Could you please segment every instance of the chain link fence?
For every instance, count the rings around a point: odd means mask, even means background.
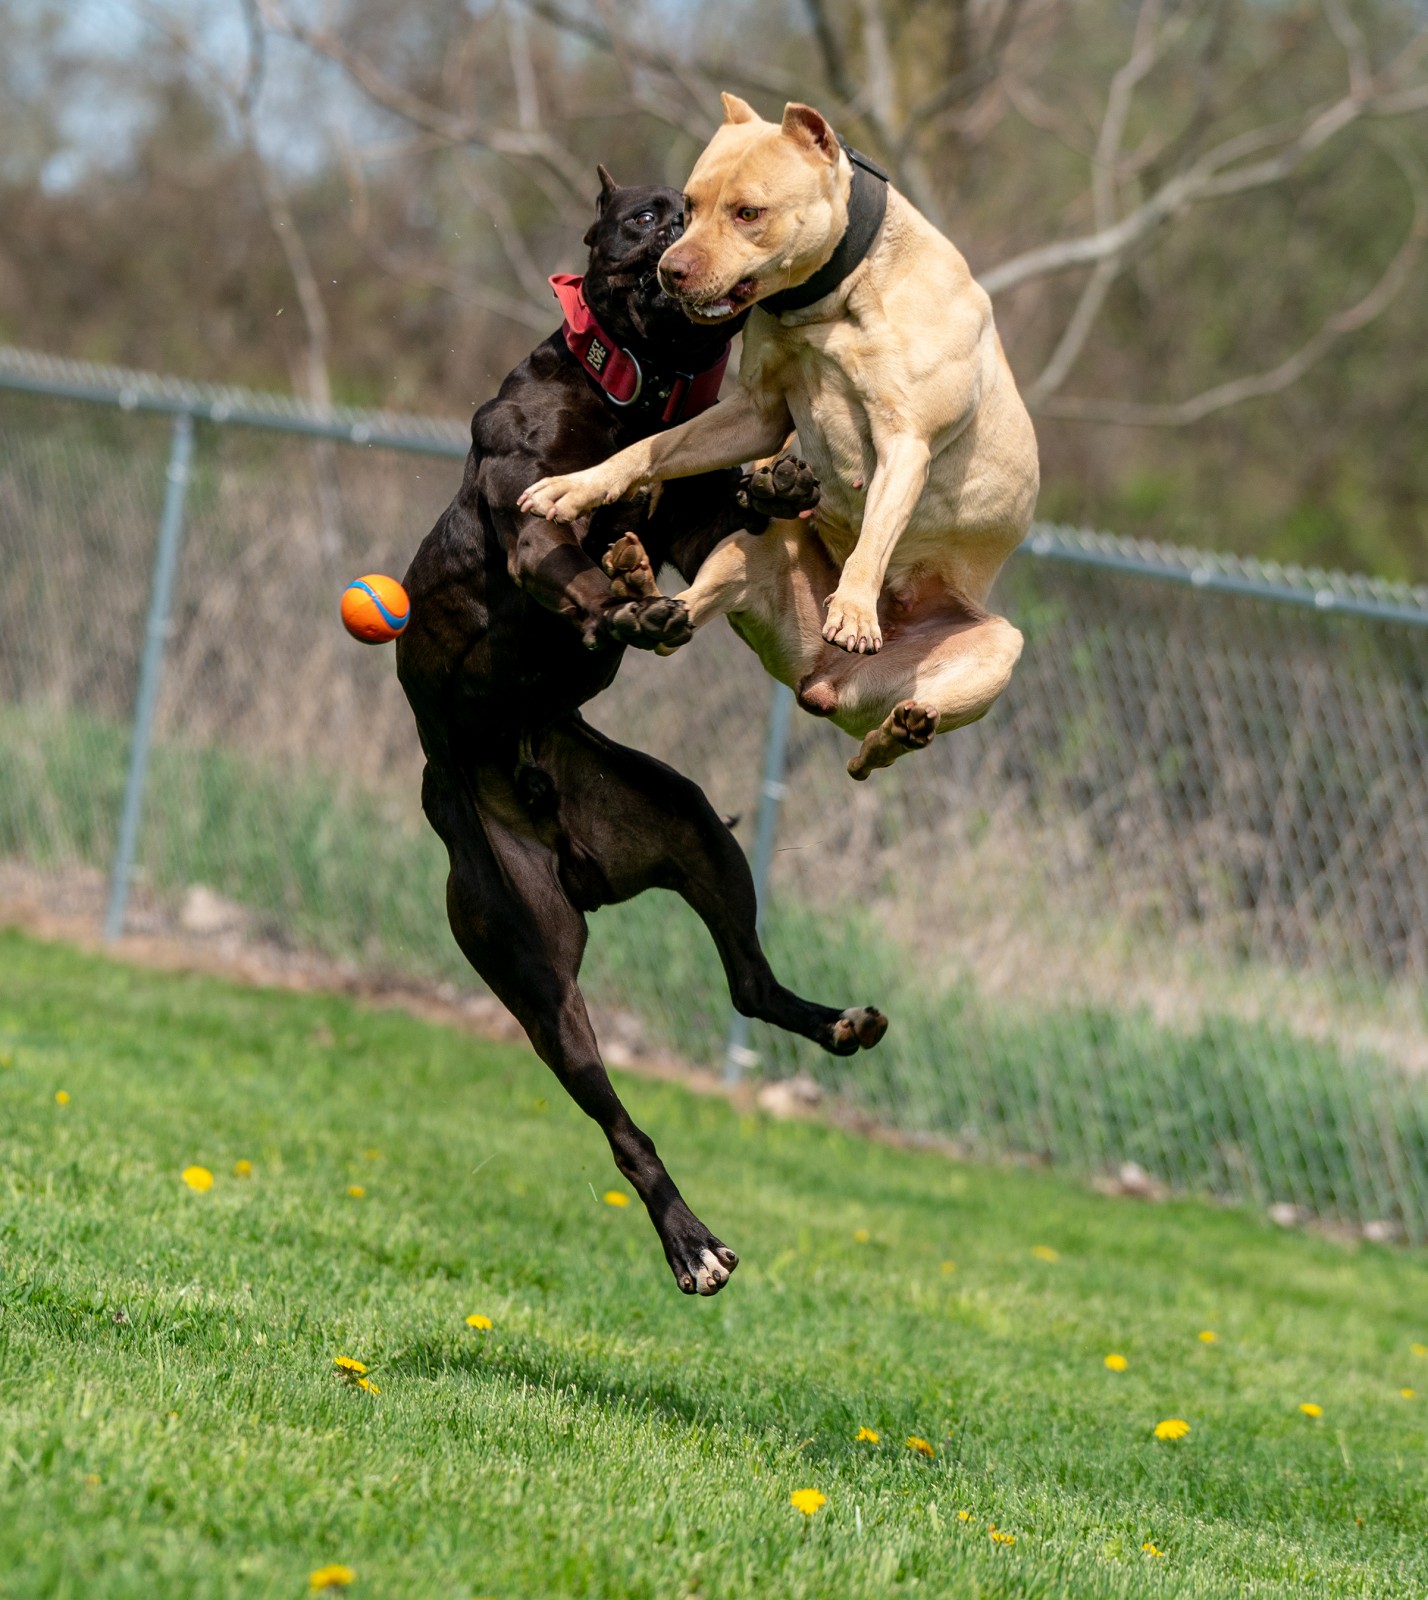
[[[679,900],[657,893],[595,916],[583,984],[623,1047],[813,1080],[844,1110],[982,1156],[1054,1163],[1135,1192],[1198,1191],[1421,1244],[1428,1230],[1428,591],[1040,527],[1000,580],[996,601],[1028,638],[1015,681],[988,718],[857,786],[842,772],[852,742],[796,710],[769,751],[770,680],[723,624],[668,660],[632,654],[590,720],[695,777],[750,844],[760,820],[770,845],[764,936],[783,981],[821,1001],[881,1004],[894,1024],[876,1052],[840,1061],[760,1026],[728,1037],[728,1001],[707,934]],[[0,894],[138,929],[263,942],[297,963],[313,952],[375,979],[396,976],[478,991],[444,922],[444,853],[419,811],[419,748],[387,651],[356,646],[336,622],[339,590],[359,571],[400,572],[457,485],[466,425],[350,411],[321,416],[297,403],[0,351]]]

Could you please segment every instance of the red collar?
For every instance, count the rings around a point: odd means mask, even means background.
[[[713,364],[696,373],[670,372],[641,366],[635,356],[611,339],[597,321],[583,294],[583,276],[559,273],[549,279],[564,315],[563,334],[567,345],[589,375],[615,406],[626,407],[640,402],[643,409],[656,413],[666,427],[708,410],[715,403],[731,349],[727,343]]]

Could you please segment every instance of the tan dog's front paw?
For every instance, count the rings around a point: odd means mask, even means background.
[[[869,604],[858,599],[845,596],[839,590],[827,599],[828,613],[823,632],[824,639],[851,653],[875,654],[881,647],[882,637],[876,613],[876,602]]]
[[[556,522],[570,523],[601,505],[614,502],[619,496],[605,491],[595,468],[575,474],[542,478],[522,492],[517,505],[522,512]]]

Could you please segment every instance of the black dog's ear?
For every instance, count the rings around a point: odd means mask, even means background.
[[[601,191],[596,200],[596,218],[587,231],[582,241],[586,247],[593,245],[597,228],[604,211],[610,200],[620,187],[603,164],[597,164],[597,173],[601,182]]]

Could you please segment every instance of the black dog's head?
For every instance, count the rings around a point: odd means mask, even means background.
[[[712,328],[695,326],[661,286],[656,270],[660,257],[683,233],[682,194],[668,186],[618,186],[603,165],[597,167],[602,188],[596,202],[596,217],[583,238],[590,251],[584,294],[598,320],[623,346],[685,370],[698,370],[711,362],[746,318],[742,317]]]

